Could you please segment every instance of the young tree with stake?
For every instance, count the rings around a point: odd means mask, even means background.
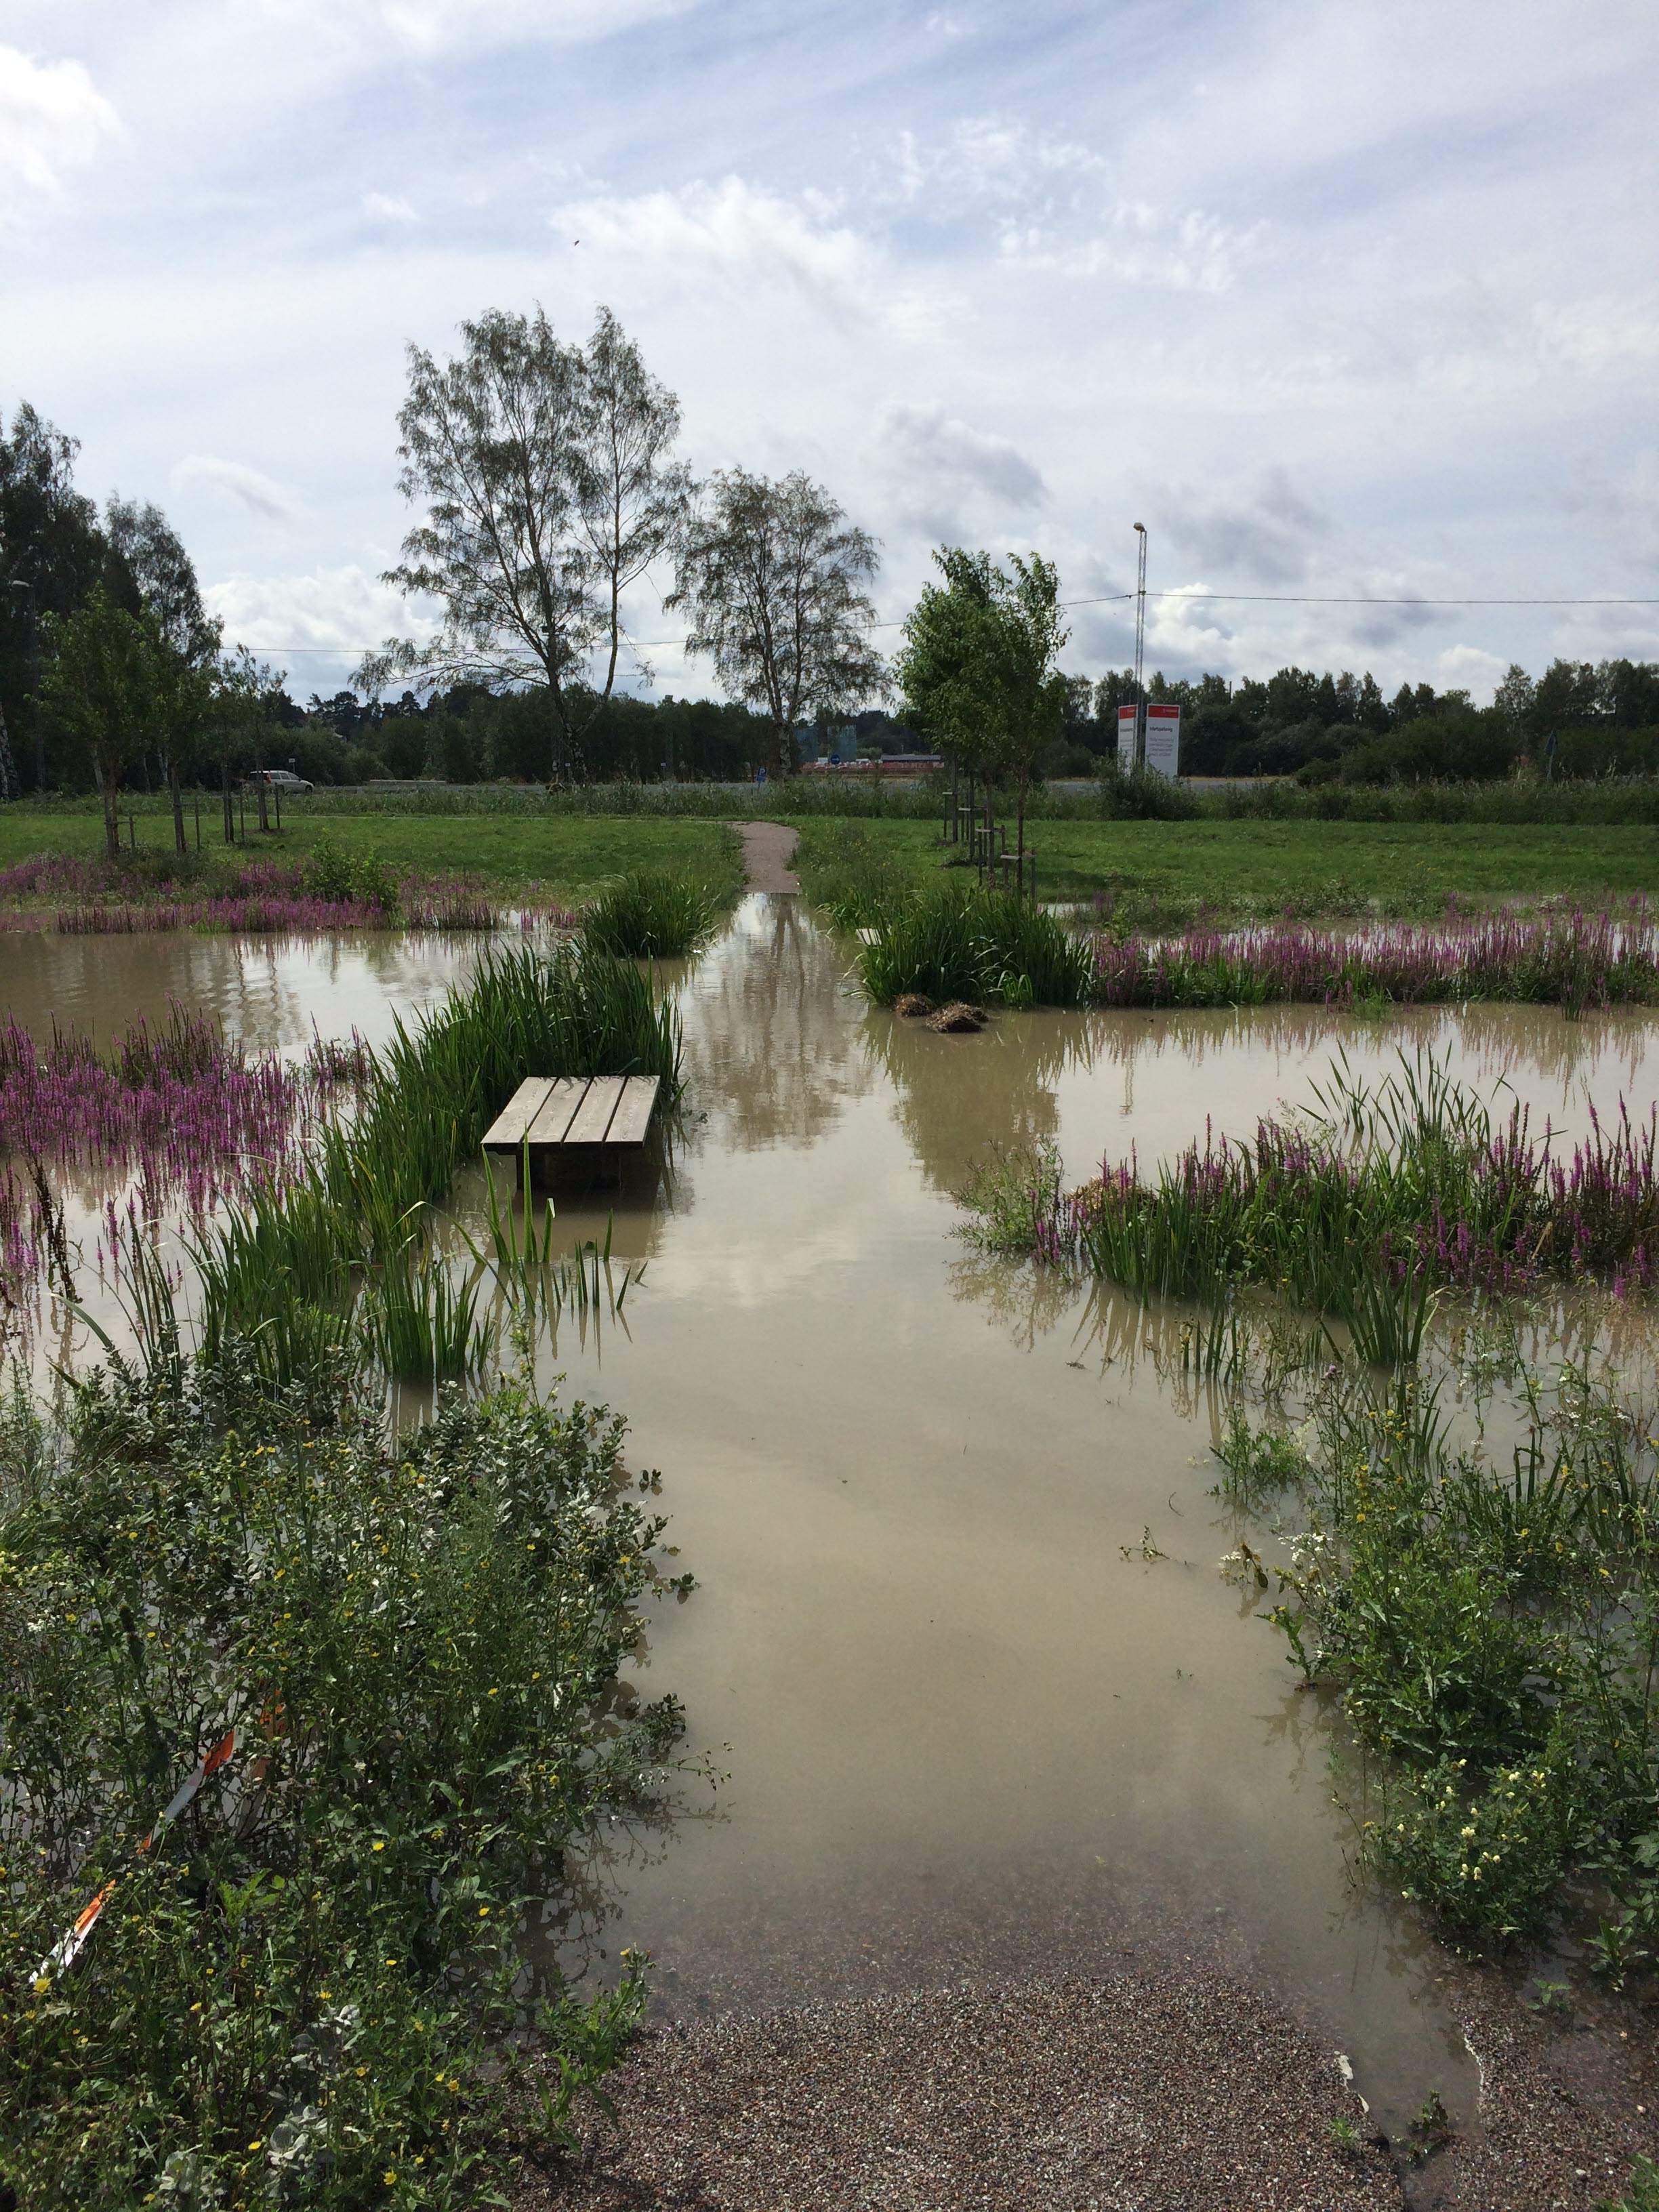
[[[1016,785],[1018,863],[1023,872],[1025,820],[1030,776],[1038,756],[1062,726],[1068,687],[1056,664],[1068,634],[1058,614],[1058,569],[1039,555],[1010,556],[1011,571],[992,562],[989,553],[944,547],[933,556],[945,583],[927,586],[905,625],[905,642],[896,666],[908,718],[933,742],[978,774],[1011,778]]]

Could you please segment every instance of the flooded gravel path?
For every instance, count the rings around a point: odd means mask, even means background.
[[[1565,1127],[1654,1095],[1658,1030],[1649,1019],[1486,1007],[1366,1023],[1300,1007],[1230,1014],[1006,1015],[979,1037],[937,1036],[866,1006],[847,985],[848,953],[793,897],[756,895],[680,981],[687,1042],[687,1117],[666,1177],[560,1198],[561,1244],[614,1226],[617,1254],[651,1263],[620,1328],[544,1346],[541,1373],[628,1415],[634,1466],[661,1468],[671,1537],[700,1588],[653,1615],[639,1687],[678,1694],[719,1786],[686,1780],[671,1816],[604,1830],[574,1874],[580,1908],[539,1931],[568,1962],[604,1973],[623,1942],[653,1954],[661,2028],[635,2074],[655,2135],[688,2145],[700,2100],[728,2113],[750,2182],[656,2179],[593,2203],[1000,2205],[945,2160],[939,2191],[877,2184],[870,2142],[848,2142],[836,2195],[811,2196],[789,2113],[806,2057],[855,2102],[878,2051],[913,2049],[917,2111],[935,2110],[951,2079],[1003,2146],[986,2105],[1023,2037],[1021,1990],[1156,1986],[1164,2013],[1136,1999],[1145,2054],[1179,2055],[1182,2003],[1235,2065],[1234,2102],[1290,2096],[1303,2116],[1340,2108],[1336,2051],[1391,2136],[1435,2089],[1480,2158],[1498,2156],[1482,2122],[1462,1975],[1401,1907],[1351,1879],[1354,1834],[1328,1771],[1334,1715],[1297,1687],[1280,1642],[1216,1572],[1235,1524],[1212,1493],[1218,1407],[1172,1375],[1179,1321],[980,1257],[957,1238],[954,1189],[987,1149],[1053,1139],[1075,1180],[1106,1151],[1148,1161],[1304,1096],[1340,1046],[1361,1073],[1423,1040],[1483,1091],[1500,1079]],[[176,992],[253,1042],[301,1050],[312,1030],[381,1036],[465,971],[478,950],[392,939],[273,950],[215,939],[11,940],[0,1006],[42,1028],[54,1012],[110,1036]],[[1608,2185],[1585,2140],[1646,2140],[1641,2082],[1581,2057],[1562,2150],[1534,2161],[1582,2192],[1535,2200],[1589,2205]],[[1134,2055],[1122,2009],[1082,2008],[1071,2088],[1023,2057],[1004,2088],[1030,2127],[1042,2080],[1088,2136],[1083,2081]],[[1301,2137],[1265,2193],[1187,2197],[1139,2185],[1102,2203],[1370,2203],[1364,2174],[1345,2197]],[[1188,2120],[1144,2109],[1147,2144],[1211,2143],[1213,2087],[1200,2069]],[[1093,2202],[1043,2191],[1041,2162],[1023,2166],[1026,2202]],[[1492,2180],[1444,2201],[1521,2204]],[[769,2065],[777,2130],[752,2110]],[[1569,2105],[1540,2089],[1533,2103],[1552,2126]]]

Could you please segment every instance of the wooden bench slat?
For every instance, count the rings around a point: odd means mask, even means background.
[[[565,1132],[563,1141],[567,1146],[604,1143],[626,1084],[624,1077],[594,1078]]]
[[[545,1102],[527,1134],[532,1148],[556,1146],[568,1140],[567,1133],[572,1120],[582,1106],[591,1085],[586,1079],[560,1079],[551,1085]]]
[[[483,1138],[483,1150],[517,1152],[554,1086],[552,1079],[532,1078],[522,1083]]]
[[[644,1143],[659,1085],[659,1078],[634,1076],[626,1078],[623,1095],[611,1122],[607,1141],[612,1145]]]

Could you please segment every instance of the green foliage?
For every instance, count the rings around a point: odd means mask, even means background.
[[[1659,2164],[1639,2154],[1634,2162],[1624,2191],[1618,2199],[1599,2199],[1595,2212],[1659,2212]]]
[[[832,819],[823,823],[816,838],[802,841],[797,862],[804,892],[823,909],[835,927],[849,932],[872,926],[902,904],[913,886],[912,876],[890,847],[875,838],[865,823]]]
[[[574,2097],[612,2062],[641,2001],[638,1970],[625,1958],[621,1988],[582,2004],[560,1985],[526,1995],[517,1931],[532,1903],[558,1891],[564,1845],[603,1810],[641,1802],[680,1728],[672,1700],[619,1718],[611,1691],[634,1641],[661,1525],[627,1498],[620,1424],[579,1403],[562,1412],[508,1384],[389,1447],[350,1364],[334,1367],[324,1428],[289,1403],[252,1418],[235,1369],[199,1370],[183,1392],[154,1395],[122,1371],[76,1387],[64,1427],[50,1428],[15,1399],[0,1428],[0,1654],[9,1690],[0,1745],[0,1838],[9,1889],[0,1944],[0,2180],[21,2212],[113,2212],[137,2203],[439,2206],[477,2203],[505,2163],[504,2130],[538,2043],[553,2082],[542,2124],[568,2138]],[[154,1826],[177,1781],[231,1727],[236,1749],[171,1826]],[[114,1885],[76,1965],[38,1972],[88,1895]]]
[[[713,929],[716,910],[714,899],[707,886],[684,875],[659,871],[631,872],[602,891],[583,916],[582,934],[592,951],[626,958],[661,958],[682,957],[694,951]]]
[[[973,1217],[965,1231],[981,1249],[1023,1257],[1030,1255],[1042,1225],[1051,1218],[1060,1193],[1061,1169],[1058,1150],[1050,1142],[1030,1151],[1000,1152],[974,1170],[959,1196]]]
[[[377,1271],[357,1317],[374,1356],[388,1374],[403,1380],[429,1382],[461,1377],[482,1370],[491,1350],[489,1338],[477,1315],[476,1285],[459,1286],[442,1261],[430,1257],[392,1263]]]
[[[1273,1618],[1307,1677],[1335,1684],[1359,1743],[1385,1757],[1382,1810],[1364,1830],[1371,1862],[1455,1929],[1498,1940],[1534,1930],[1586,1875],[1595,1875],[1618,1907],[1596,1941],[1601,1963],[1618,1978],[1654,1955],[1659,1915],[1651,1757],[1659,1717],[1659,1512],[1655,1444],[1626,1407],[1581,1369],[1565,1367],[1551,1402],[1530,1387],[1514,1411],[1522,1434],[1504,1464],[1451,1445],[1432,1390],[1401,1379],[1380,1394],[1361,1370],[1328,1367],[1313,1397],[1318,1440],[1299,1481],[1313,1525],[1292,1547]]]
[[[853,525],[828,491],[798,469],[777,481],[735,467],[715,471],[703,487],[697,510],[678,536],[675,588],[665,608],[684,610],[690,626],[685,650],[708,657],[727,696],[762,711],[770,724],[774,769],[786,779],[794,767],[794,731],[808,713],[850,708],[886,688],[885,669],[868,639],[877,611],[866,589],[880,565],[877,541]]]
[[[998,998],[1014,1006],[1085,1005],[1094,977],[1089,947],[1054,916],[1006,895],[943,887],[920,894],[885,910],[874,923],[873,940],[861,946],[856,960],[860,982],[872,1001],[888,1006],[902,993],[917,992],[939,1000]]]
[[[1300,1485],[1306,1478],[1309,1468],[1305,1453],[1291,1436],[1273,1426],[1252,1427],[1241,1409],[1236,1409],[1214,1452],[1227,1471],[1219,1486],[1224,1495],[1239,1504],[1254,1506],[1272,1495]]]
[[[475,1155],[486,1128],[523,1079],[531,1075],[656,1074],[671,1100],[679,1091],[680,1030],[672,1010],[634,964],[565,945],[546,958],[527,951],[493,956],[410,1031],[401,1025],[377,1061],[352,1121],[323,1127],[307,1176],[291,1188],[254,1198],[207,1235],[198,1252],[203,1348],[216,1361],[238,1340],[270,1388],[289,1387],[347,1334],[352,1292],[366,1274],[379,1282],[372,1335],[380,1347],[409,1364],[399,1371],[443,1372],[477,1364],[477,1342],[468,1303],[427,1277],[424,1291],[398,1285],[422,1211],[446,1194],[459,1164]]]
[[[1068,684],[1055,665],[1067,635],[1059,613],[1057,569],[1040,555],[1010,556],[1010,570],[992,562],[988,553],[946,547],[933,555],[945,586],[927,585],[905,624],[905,641],[896,668],[908,717],[933,744],[981,775],[1010,777],[1017,787],[1019,852],[1024,853],[1028,787],[1038,756],[1057,738],[1065,717]]]
[[[395,914],[399,900],[398,878],[385,861],[372,853],[345,849],[325,830],[317,839],[305,860],[301,879],[307,894],[317,899],[342,903],[358,903],[376,908],[387,915]]]
[[[1104,758],[1099,778],[1099,811],[1106,819],[1128,821],[1179,821],[1194,819],[1203,811],[1198,796],[1184,785],[1143,766],[1120,764],[1115,753]]]

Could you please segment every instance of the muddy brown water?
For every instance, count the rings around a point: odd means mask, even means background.
[[[962,1243],[952,1191],[987,1147],[1054,1139],[1075,1179],[1104,1152],[1155,1159],[1213,1124],[1236,1133],[1324,1075],[1338,1045],[1358,1073],[1383,1073],[1399,1046],[1429,1041],[1483,1091],[1504,1079],[1534,1109],[1576,1131],[1623,1096],[1645,1110],[1659,1063],[1649,1021],[1482,1007],[1370,1024],[1299,1008],[1209,1015],[1007,1015],[981,1036],[941,1037],[866,1007],[847,985],[847,951],[795,899],[754,895],[711,950],[678,976],[687,1043],[687,1109],[669,1181],[559,1199],[568,1241],[614,1226],[617,1252],[650,1261],[622,1329],[562,1332],[543,1368],[628,1414],[634,1466],[661,1469],[670,1537],[700,1588],[655,1610],[636,1686],[677,1695],[718,1786],[686,1778],[672,1820],[608,1826],[574,1869],[588,1909],[545,1936],[602,1972],[625,1942],[653,1953],[664,2002],[684,2013],[1158,1951],[1255,1974],[1329,2033],[1383,2118],[1396,2124],[1433,2088],[1467,2113],[1474,2066],[1440,1984],[1443,1959],[1407,1911],[1352,1875],[1354,1836],[1328,1766],[1334,1716],[1296,1687],[1280,1640],[1216,1571],[1238,1525],[1212,1495],[1215,1406],[1170,1372],[1179,1320],[1038,1281]],[[255,1043],[301,1050],[313,1032],[381,1036],[466,972],[478,949],[380,938],[274,948],[201,938],[82,940],[8,939],[0,1009],[42,1028],[53,1012],[110,1035],[177,994]],[[464,1220],[480,1200],[471,1176],[455,1194]]]

